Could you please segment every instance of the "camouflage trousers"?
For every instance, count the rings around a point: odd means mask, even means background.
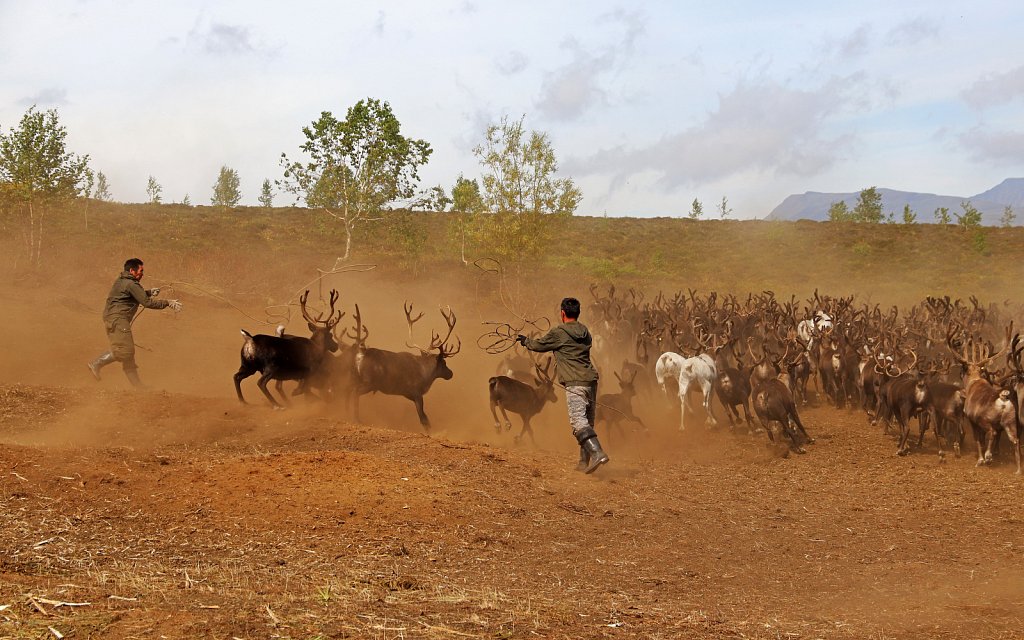
[[[111,348],[111,353],[116,361],[122,362],[125,372],[137,369],[135,358],[135,345],[130,320],[123,318],[112,318],[104,321]]]
[[[569,385],[565,386],[569,420],[574,436],[587,429],[594,430],[597,389],[597,382],[587,385]]]

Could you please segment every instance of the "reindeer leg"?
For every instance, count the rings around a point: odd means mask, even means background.
[[[257,369],[252,369],[243,365],[233,377],[236,393],[239,401],[244,404],[247,404],[243,397],[240,385],[241,385],[241,381],[249,377],[255,373]]]
[[[274,371],[269,371],[263,373],[258,382],[258,387],[270,402],[274,409],[284,409],[271,394],[267,386],[273,375]]]
[[[496,433],[501,434],[501,424],[497,416],[495,409],[497,403],[492,400],[489,404],[490,404],[490,411],[494,420],[494,425]]]
[[[987,440],[987,446],[984,457],[984,464],[992,464],[994,457],[994,452],[998,452],[998,439],[1001,433],[987,426],[985,428]]]
[[[809,435],[802,423],[797,412],[796,411],[794,406],[789,415],[791,420],[798,428],[804,437],[807,444],[815,444],[816,440]]]
[[[708,380],[702,380],[701,385],[702,391],[704,395],[703,405],[708,419],[712,426],[719,424],[712,410],[712,383]]]
[[[285,405],[290,405],[290,398],[284,393],[283,386],[283,380],[279,379],[275,381],[275,389],[277,393],[282,399]],[[298,395],[301,388],[301,384],[296,389],[292,395]]]
[[[783,431],[790,439],[792,444],[791,448],[795,453],[804,454],[807,452],[799,442],[798,435],[791,425],[790,420],[791,416],[787,416],[785,420],[781,422]]]
[[[521,431],[519,435],[514,438],[515,442],[517,443],[521,442],[522,439],[525,434],[529,434],[531,439],[531,443],[536,447],[536,443],[534,435],[530,421],[530,417],[523,416],[523,426]]]
[[[685,418],[686,412],[689,407],[688,388],[688,384],[684,385],[680,380],[679,389],[680,409],[681,413],[680,418],[680,431],[685,431]]]
[[[909,438],[909,419],[904,408],[897,406],[894,413],[899,426],[899,435],[897,455],[904,456],[909,453],[909,447],[907,443]]]
[[[426,431],[429,431],[431,427],[429,420],[425,413],[423,404],[424,404],[423,396],[418,396],[410,399],[414,402],[420,422]]]
[[[1015,475],[1021,475],[1021,455],[1019,439],[1016,433],[1016,420],[1014,420],[1012,425],[1004,427],[1004,430],[1013,448],[1015,457],[1016,467]]]

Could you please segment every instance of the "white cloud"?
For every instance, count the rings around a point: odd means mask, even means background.
[[[752,170],[769,174],[811,176],[821,173],[848,152],[854,137],[851,133],[828,137],[825,133],[827,121],[849,105],[847,94],[862,83],[862,78],[855,76],[833,79],[816,89],[803,91],[768,81],[753,83],[742,82],[730,93],[719,96],[718,108],[700,124],[667,136],[645,148],[629,149],[622,147],[603,150],[585,159],[568,161],[563,165],[567,171],[588,174],[611,174],[621,182],[633,174],[651,171],[661,174],[657,184],[667,190],[709,183]]]
[[[981,109],[1011,102],[1016,99],[1024,97],[1024,64],[1006,72],[989,75],[974,82],[971,87],[961,93],[964,100],[972,107]]]
[[[907,20],[896,25],[889,30],[884,37],[885,44],[891,46],[911,46],[919,44],[924,41],[939,37],[940,31],[938,23],[929,18],[921,16],[913,19]]]
[[[973,160],[1000,166],[1004,166],[1009,163],[1024,163],[1024,132],[1018,131],[994,131],[978,127],[960,135],[959,140],[960,144],[969,151]]]
[[[592,106],[606,102],[606,95],[600,84],[600,76],[609,69],[614,62],[614,55],[609,52],[595,57],[582,50],[574,43],[570,43],[566,46],[574,51],[574,56],[572,62],[553,72],[546,74],[541,89],[541,94],[536,103],[536,107],[546,116],[557,121],[563,121],[576,119]]]

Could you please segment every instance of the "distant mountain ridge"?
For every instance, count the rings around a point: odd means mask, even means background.
[[[947,207],[951,213],[962,213],[961,203],[967,200],[982,213],[982,225],[1000,225],[1000,219],[1006,206],[1010,205],[1018,216],[1015,225],[1024,225],[1024,178],[1008,178],[991,189],[969,197],[951,196],[877,188],[878,193],[882,196],[882,206],[885,213],[893,212],[899,223],[905,205],[909,205],[916,214],[918,222],[935,222],[934,211],[940,207]],[[812,192],[790,195],[766,217],[770,220],[793,220],[806,219],[823,221],[828,219],[828,210],[832,203],[842,200],[852,209],[859,198],[859,191],[851,193],[830,193]]]

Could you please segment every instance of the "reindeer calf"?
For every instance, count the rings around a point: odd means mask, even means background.
[[[512,425],[506,411],[510,411],[520,416],[523,422],[522,431],[513,439],[518,443],[527,432],[532,442],[536,444],[533,431],[530,423],[531,419],[543,409],[545,403],[558,401],[554,389],[554,382],[550,374],[550,361],[543,370],[535,364],[536,377],[534,378],[536,387],[507,376],[499,376],[491,377],[488,382],[490,409],[495,422],[495,430],[500,434],[501,428],[495,409],[500,408],[504,421],[506,431],[510,430]]]

